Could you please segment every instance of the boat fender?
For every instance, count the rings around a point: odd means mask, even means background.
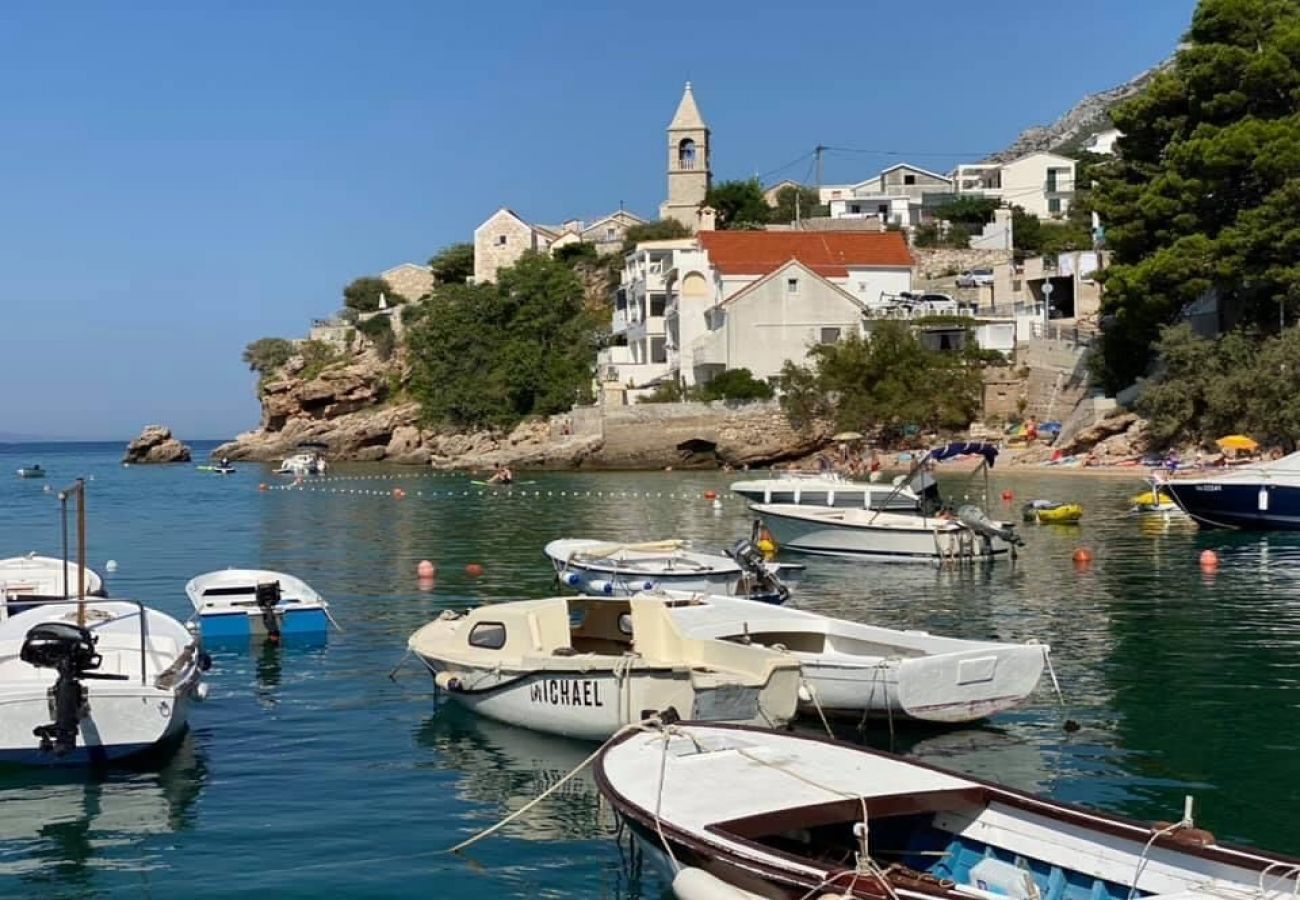
[[[1206,847],[1214,845],[1217,841],[1215,835],[1207,830],[1191,826],[1176,826],[1172,823],[1164,822],[1155,822],[1153,826],[1155,831],[1167,831],[1170,840],[1183,846],[1190,847]]]
[[[462,688],[462,683],[457,677],[448,672],[437,672],[434,677],[435,685],[440,689],[450,692],[459,692]]]
[[[206,683],[200,683],[194,687],[193,695],[199,702],[206,700],[209,693],[209,685]]]
[[[806,683],[800,682],[797,692],[799,702],[806,704],[813,702],[813,694],[811,689]]]
[[[212,665],[212,660],[211,655],[204,651],[200,651],[197,656],[196,661],[198,669],[202,672],[206,672],[210,670]]]
[[[641,586],[641,590],[645,591],[649,591],[653,590],[656,586],[655,582],[651,580],[645,580]]]
[[[612,596],[614,592],[614,585],[612,581],[604,580],[593,580],[588,583],[588,589],[591,594],[601,594],[607,596]]]
[[[569,586],[574,587],[580,585],[582,578],[579,572],[567,572],[563,574],[562,579],[563,583]]]

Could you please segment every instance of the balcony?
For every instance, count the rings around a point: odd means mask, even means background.
[[[691,356],[693,365],[697,366],[710,364],[726,366],[727,362],[726,329],[720,329],[697,338],[691,345]]]
[[[611,332],[615,334],[621,333],[627,330],[629,323],[628,309],[616,309],[613,314],[611,325]]]
[[[626,333],[629,343],[636,343],[648,337],[657,337],[666,335],[666,327],[665,316],[652,316],[651,317],[629,323]]]

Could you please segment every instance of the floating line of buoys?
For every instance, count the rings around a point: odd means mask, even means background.
[[[284,491],[324,494],[387,497],[391,499],[401,499],[408,496],[451,499],[478,498],[547,498],[554,499],[591,498],[626,499],[664,499],[699,502],[700,494],[692,492],[623,491],[587,490],[547,490],[512,488],[479,488],[439,491],[408,490],[398,487],[380,489],[356,487],[334,487],[306,481],[301,483],[274,485],[258,484],[258,492]],[[728,503],[741,504],[747,502],[741,497],[720,497],[716,495],[704,503],[715,509],[722,508],[724,498]]]

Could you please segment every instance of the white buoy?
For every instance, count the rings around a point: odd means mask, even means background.
[[[106,571],[111,573],[116,572],[118,568],[118,564],[116,560],[111,559],[107,561],[105,567]]]
[[[716,510],[721,510],[723,507],[722,501],[715,498],[712,502],[712,508]]]

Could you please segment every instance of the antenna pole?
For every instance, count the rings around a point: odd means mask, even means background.
[[[85,494],[84,479],[78,478],[76,482],[77,500],[78,576],[78,627],[85,627],[85,559],[86,555],[85,542]]]
[[[61,491],[58,496],[60,502],[62,547],[63,580],[62,585],[62,598],[67,599],[70,595],[70,587],[68,561],[68,529],[67,506],[67,491]]]
[[[819,144],[814,148],[815,160],[815,171],[816,187],[820,189],[822,182],[822,156],[824,151],[829,148]]]

